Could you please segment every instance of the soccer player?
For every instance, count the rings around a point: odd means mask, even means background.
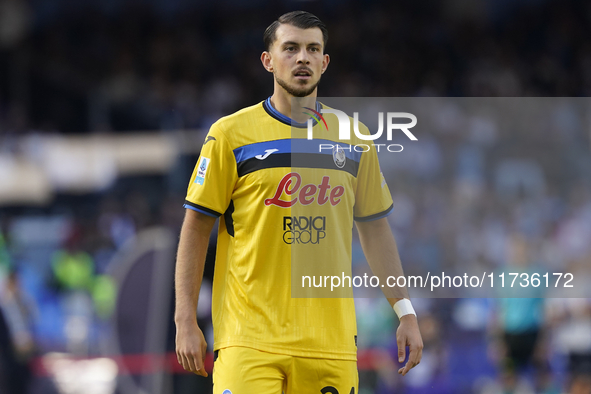
[[[186,214],[181,232],[176,267],[176,348],[178,360],[186,370],[207,377],[203,362],[207,345],[196,321],[196,310],[209,236],[216,219],[220,218],[213,288],[212,314],[214,330],[214,394],[260,393],[265,394],[335,393],[348,394],[359,392],[356,360],[356,329],[354,299],[345,297],[292,297],[292,291],[300,283],[293,278],[292,267],[318,269],[326,273],[346,262],[343,275],[351,275],[352,226],[355,220],[365,255],[372,269],[402,274],[398,252],[386,217],[392,209],[391,195],[380,173],[376,150],[358,153],[337,140],[337,117],[325,116],[326,126],[314,124],[314,138],[334,143],[332,151],[318,152],[318,140],[308,140],[301,108],[318,112],[322,105],[316,102],[318,84],[329,63],[329,57],[325,52],[328,30],[318,18],[308,12],[296,11],[285,14],[267,28],[264,35],[266,49],[261,56],[263,67],[274,75],[274,93],[267,100],[220,119],[210,129],[191,179],[185,204]],[[400,363],[405,359],[406,345],[410,348],[409,360],[398,372],[403,375],[420,362],[423,345],[415,315],[408,298],[388,297],[389,301],[400,318],[397,339]],[[294,98],[299,100],[299,106],[292,107]]]

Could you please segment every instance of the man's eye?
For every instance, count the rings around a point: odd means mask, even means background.
[[[316,47],[312,47],[309,49],[313,52],[317,52],[320,50]]]
[[[290,47],[286,47],[286,49],[287,51],[291,51],[295,50],[295,47],[291,46]]]

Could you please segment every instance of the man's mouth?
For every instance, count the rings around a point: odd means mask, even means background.
[[[294,76],[298,79],[303,80],[307,80],[311,78],[312,74],[311,70],[305,69],[299,69],[294,72]]]

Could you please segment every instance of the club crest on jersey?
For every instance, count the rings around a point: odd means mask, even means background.
[[[346,156],[344,150],[341,146],[337,144],[337,145],[334,146],[333,151],[333,159],[335,164],[338,168],[342,168],[345,166],[346,160]]]

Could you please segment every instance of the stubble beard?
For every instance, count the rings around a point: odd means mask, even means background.
[[[317,87],[320,81],[320,79],[313,85],[309,87],[304,86],[298,89],[297,87],[290,86],[289,84],[275,75],[275,78],[278,84],[289,94],[295,97],[305,97],[310,95]]]

